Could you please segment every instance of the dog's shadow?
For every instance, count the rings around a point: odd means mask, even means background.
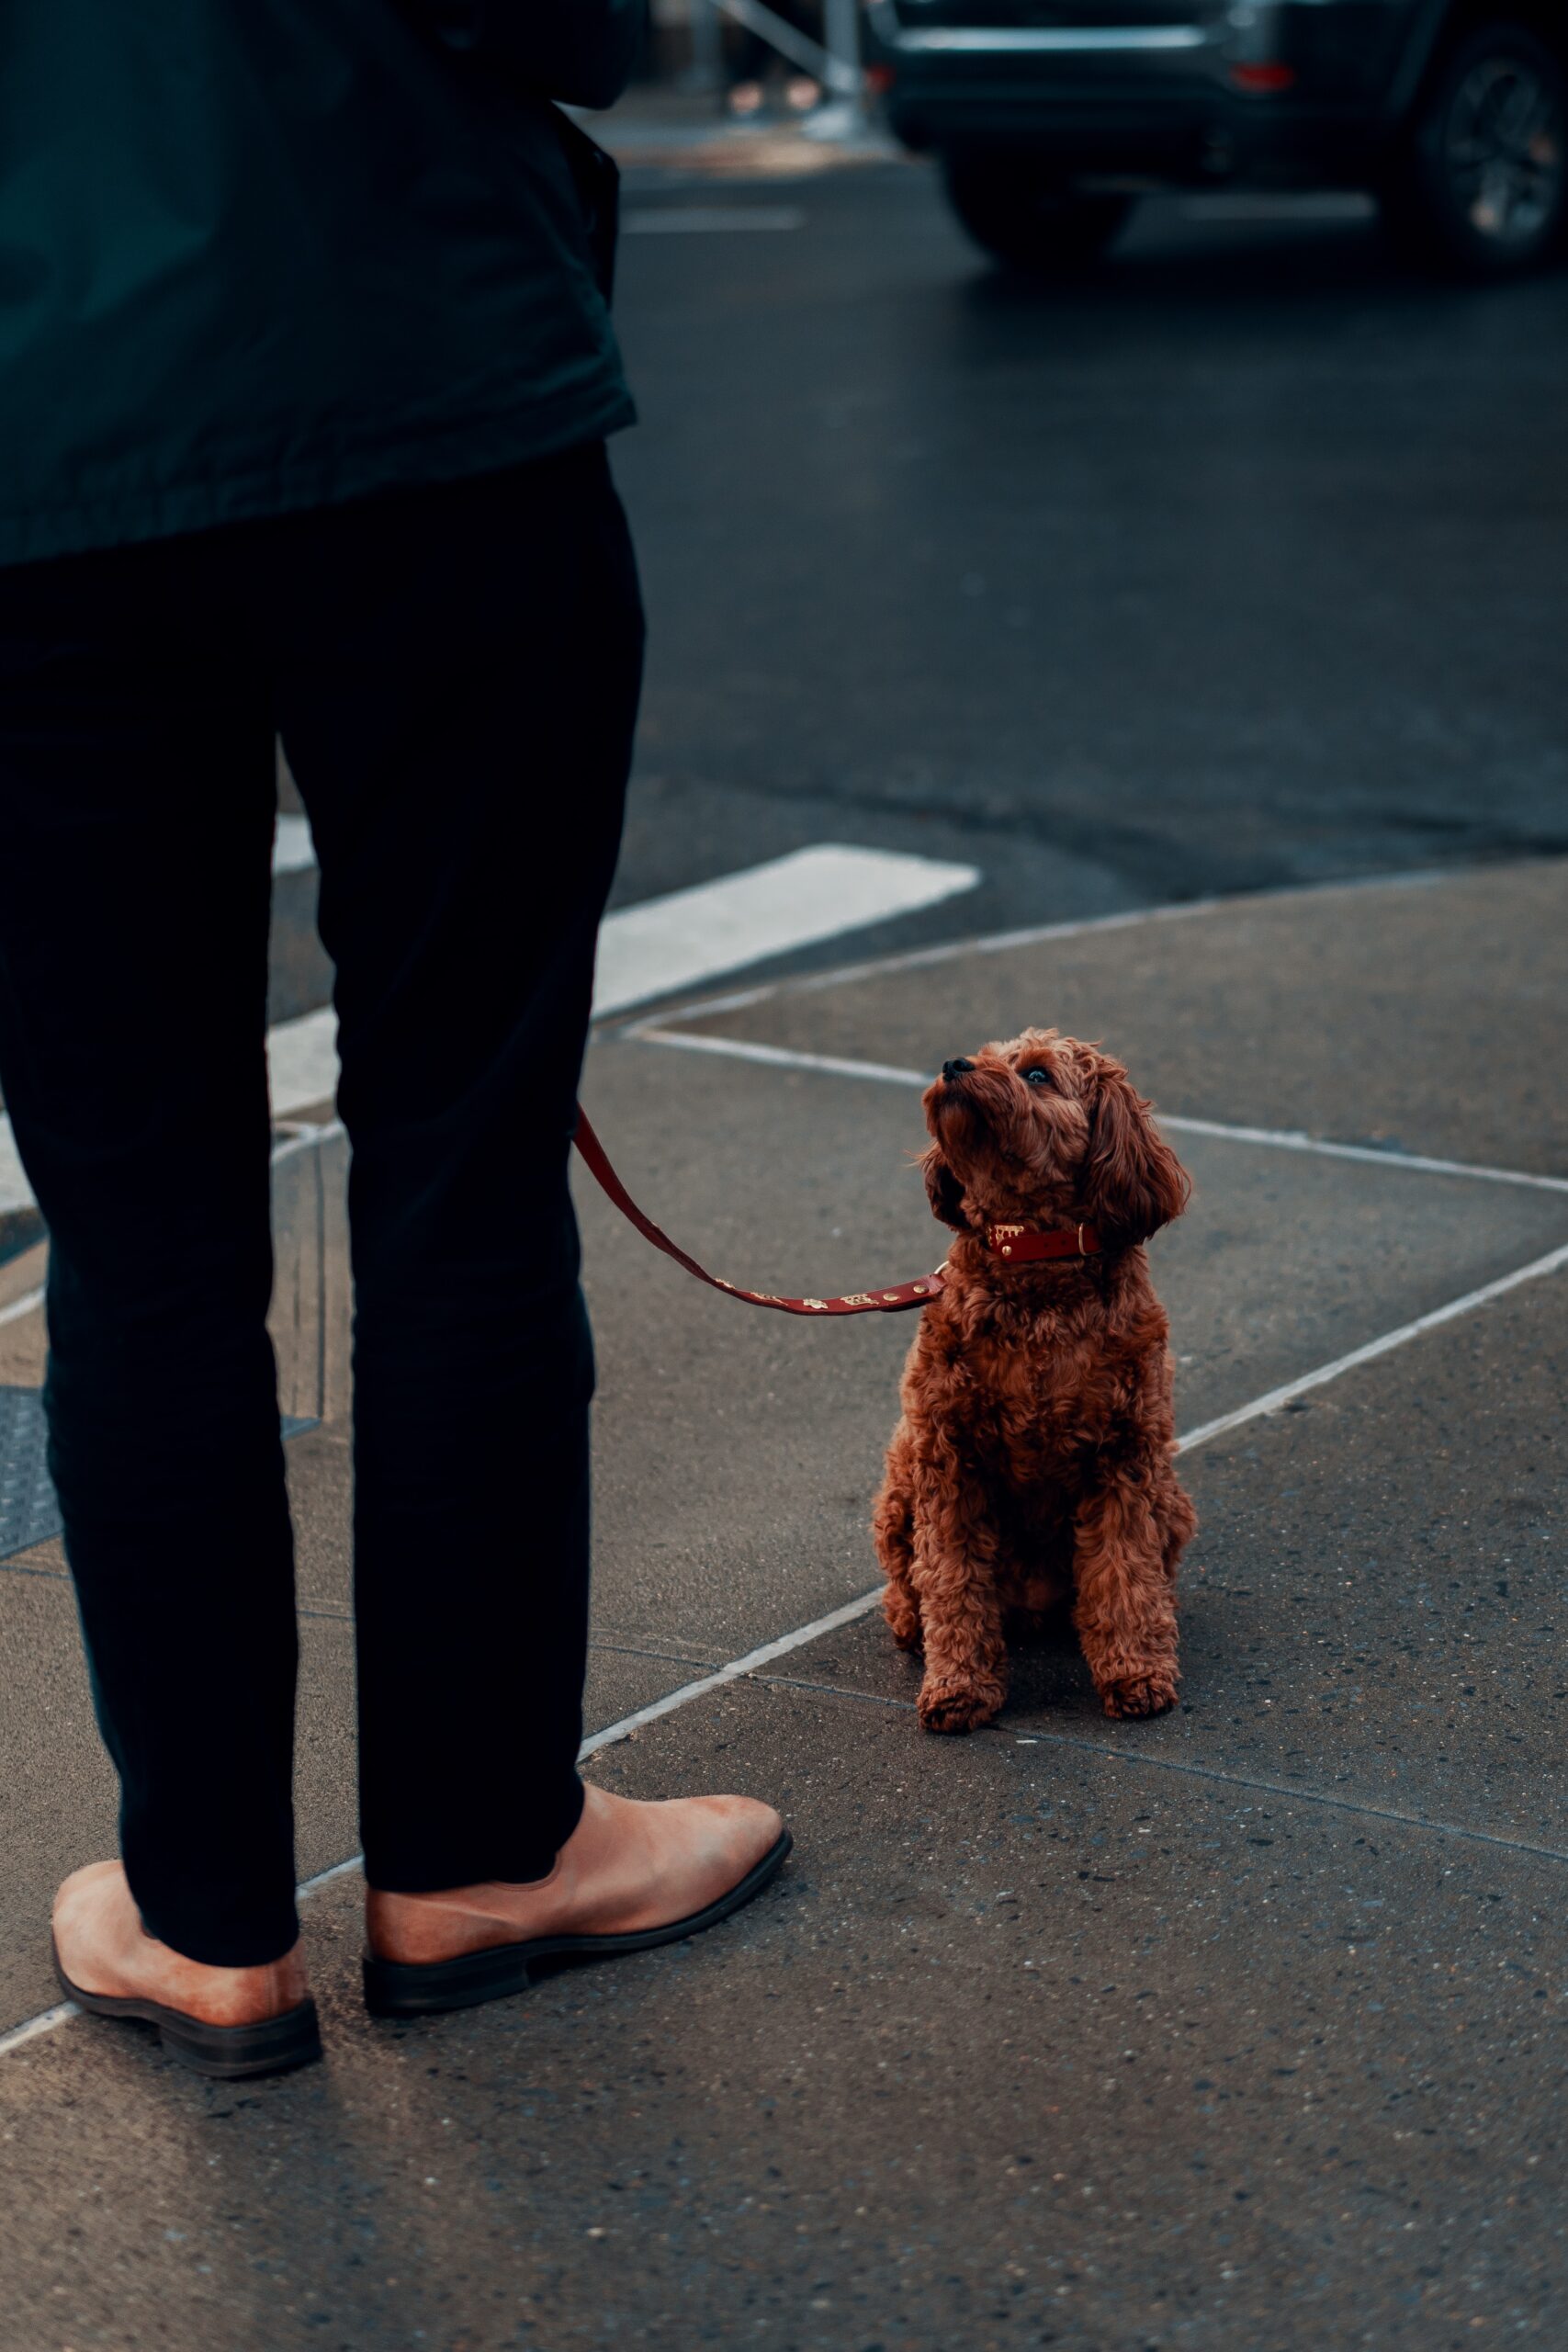
[[[1043,1713],[1099,1715],[1100,1706],[1066,1606],[1043,1612],[1010,1612],[1008,1623],[1009,1695],[1000,1720],[1004,1727],[1010,1718]]]
[[[990,1728],[1006,1732],[1015,1722],[1027,1726],[1034,1716],[1054,1716],[1077,1722],[1101,1720],[1103,1711],[1066,1605],[1058,1612],[1010,1614],[1008,1621],[1008,1694],[1000,1715]],[[899,1662],[909,1677],[906,1703],[911,1701],[923,1674],[923,1657],[917,1652],[900,1656]]]

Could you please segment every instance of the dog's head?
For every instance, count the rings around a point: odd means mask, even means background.
[[[1123,1066],[1099,1048],[1045,1029],[1030,1029],[1010,1042],[988,1044],[973,1056],[950,1059],[922,1099],[932,1143],[921,1163],[934,1216],[959,1232],[996,1222],[1082,1221],[1095,1225],[1111,1246],[1140,1242],[1183,1212],[1190,1182],[1154,1125],[1149,1104],[1134,1091]]]

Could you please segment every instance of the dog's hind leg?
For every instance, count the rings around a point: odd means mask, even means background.
[[[920,1616],[912,1579],[914,1540],[912,1450],[908,1426],[900,1419],[889,1446],[884,1483],[874,1510],[873,1532],[876,1553],[886,1581],[881,1603],[896,1644],[907,1651],[919,1647]]]
[[[1153,1506],[1162,1533],[1163,1563],[1168,1578],[1174,1588],[1179,1559],[1198,1529],[1198,1516],[1195,1508],[1179,1478],[1174,1464],[1168,1459],[1164,1464],[1164,1479],[1156,1477]]]

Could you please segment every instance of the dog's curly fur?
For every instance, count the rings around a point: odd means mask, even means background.
[[[924,1310],[907,1366],[873,1532],[886,1581],[883,1609],[899,1646],[925,1649],[919,1717],[931,1732],[964,1732],[994,1719],[1006,1697],[1008,1619],[1032,1623],[1069,1598],[1081,1647],[1107,1714],[1141,1717],[1172,1706],[1179,1684],[1175,1569],[1197,1520],[1173,1466],[1172,1371],[1167,1317],[1151,1286],[1142,1242],[1186,1207],[1190,1182],[1120,1064],[1100,1049],[1044,1028],[949,1065],[922,1098],[932,1143],[921,1161],[933,1213],[954,1230],[942,1292]],[[987,1223],[1071,1229],[1080,1219],[1099,1228],[1102,1255],[1005,1265],[985,1246]]]

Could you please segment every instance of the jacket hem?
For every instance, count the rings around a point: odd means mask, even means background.
[[[392,435],[363,447],[338,450],[308,461],[270,466],[213,479],[97,497],[64,508],[0,515],[0,569],[129,546],[342,504],[380,493],[450,482],[553,457],[635,424],[637,410],[623,385],[615,384],[594,404],[574,392],[567,413],[517,413],[454,421],[436,429]]]

